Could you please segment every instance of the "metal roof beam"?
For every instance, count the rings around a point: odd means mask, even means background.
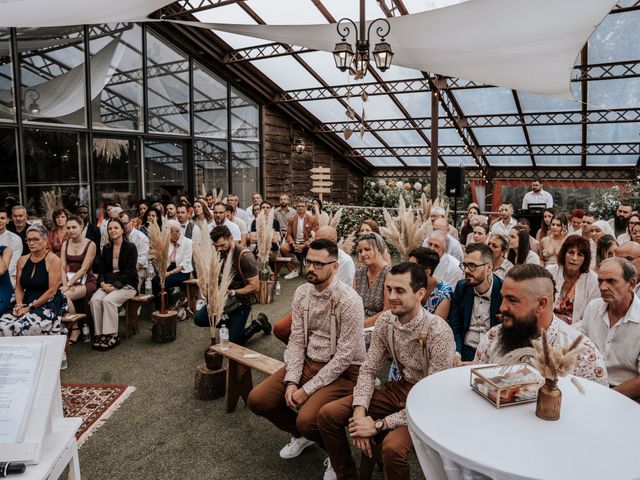
[[[305,47],[293,46],[277,42],[267,44],[254,46],[233,50],[225,55],[224,63],[237,63],[278,57],[316,51]]]

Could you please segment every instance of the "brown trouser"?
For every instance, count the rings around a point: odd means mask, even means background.
[[[295,437],[303,436],[325,448],[318,430],[317,419],[319,409],[328,403],[351,394],[356,382],[360,366],[352,365],[335,381],[313,393],[299,409],[297,413],[286,405],[284,396],[286,388],[284,381],[286,372],[285,367],[280,369],[254,388],[249,395],[247,403],[248,407],[256,414],[266,418],[278,428],[289,433]],[[314,376],[326,363],[317,362],[306,358],[301,378],[299,383],[301,387]]]
[[[292,313],[291,311],[277,321],[273,326],[272,333],[281,341],[286,345],[288,342],[291,333],[292,323]]]
[[[338,479],[357,479],[357,470],[351,454],[350,445],[345,428],[353,414],[353,395],[332,402],[321,408],[318,414],[318,426],[331,462]],[[414,449],[407,426],[402,426],[389,432],[382,441],[382,453],[384,476],[387,480],[395,480],[410,479],[409,453]],[[387,383],[374,391],[367,414],[375,420],[382,419],[388,415],[404,409],[407,396],[413,384],[402,380]],[[376,436],[374,441],[379,441],[380,436]]]

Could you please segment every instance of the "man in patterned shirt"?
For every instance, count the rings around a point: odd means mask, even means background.
[[[451,330],[445,321],[422,308],[421,302],[426,293],[425,287],[426,281],[424,270],[417,264],[405,262],[394,266],[387,275],[386,288],[389,296],[390,310],[383,312],[376,322],[366,359],[360,370],[360,374],[353,394],[324,406],[318,414],[318,425],[337,477],[341,479],[357,479],[356,469],[345,430],[348,426],[353,445],[371,458],[373,441],[382,442],[383,467],[385,479],[410,479],[409,454],[413,448],[407,425],[405,410],[406,398],[413,385],[426,376],[452,367],[455,354],[455,345]],[[394,359],[402,378],[398,381],[390,381],[379,389],[375,389],[375,380],[389,357]]]
[[[485,334],[478,346],[474,360],[475,364],[497,363],[506,354],[517,349],[531,346],[531,340],[538,337],[545,331],[551,346],[569,346],[581,333],[556,317],[553,312],[554,298],[554,283],[551,274],[543,267],[532,264],[523,264],[514,267],[507,272],[502,288],[502,302],[500,309],[502,324],[494,327]],[[584,336],[580,343],[583,347],[573,371],[574,375],[603,384],[608,386],[605,359],[591,340]]]
[[[250,409],[255,413],[266,418],[279,428],[292,434],[292,441],[280,451],[280,456],[286,459],[296,457],[305,448],[315,442],[325,448],[317,426],[318,410],[325,404],[352,393],[365,353],[364,326],[364,308],[361,298],[352,287],[338,280],[335,275],[338,268],[338,246],[327,238],[311,242],[305,261],[307,269],[307,283],[297,288],[292,303],[292,326],[288,344],[286,365],[252,390],[247,402]],[[329,463],[327,470],[330,479],[333,474]]]

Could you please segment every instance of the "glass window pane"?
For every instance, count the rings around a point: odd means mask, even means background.
[[[188,134],[190,129],[189,120],[189,63],[187,57],[162,41],[150,32],[147,36],[147,64],[148,86],[148,117],[149,131],[183,134]]]
[[[156,201],[160,201],[165,202],[176,198],[180,195],[186,193],[186,181],[184,169],[184,145],[180,142],[146,141],[144,154],[145,160],[144,177],[146,197]]]
[[[640,23],[640,11],[631,11],[619,14],[608,15],[597,28],[590,38],[588,51],[590,63],[600,63],[629,60],[635,60],[640,58],[640,30],[638,26]]]
[[[104,212],[104,205],[109,201],[117,201],[125,211],[135,207],[135,203],[139,197],[139,191],[137,181],[138,167],[137,142],[133,139],[105,137],[93,138],[93,169],[95,173],[94,192],[97,206],[96,219]]]
[[[554,155],[543,156],[537,155],[539,156],[535,156],[536,166],[579,166],[581,163],[581,156],[577,155],[573,155],[553,156]]]
[[[473,131],[481,146],[482,145],[522,145],[526,144],[526,140],[522,127],[487,127],[485,128],[474,128]]]
[[[13,80],[11,52],[10,51],[10,38],[9,29],[4,28],[0,28],[0,117],[0,121],[14,121],[15,114],[14,103]]]
[[[580,125],[566,125],[556,126],[550,125],[548,126],[529,126],[527,128],[532,144],[580,144],[582,136]]]
[[[0,178],[0,206],[10,209],[14,204],[19,203],[19,191],[16,150],[15,131],[9,128],[0,128],[0,165],[2,165],[2,174]]]
[[[530,156],[486,156],[487,160],[491,166],[531,166],[532,164]]]
[[[29,215],[42,216],[48,217],[52,212],[47,212],[43,207],[42,196],[44,192],[60,194],[62,206],[74,212],[80,200],[86,198],[87,180],[85,150],[83,143],[85,139],[84,135],[76,132],[69,132],[47,131],[39,129],[24,129],[27,197],[26,205]]]
[[[587,155],[587,166],[614,166],[618,167],[623,166],[635,167],[638,157],[637,155]]]
[[[442,157],[448,166],[476,166],[476,163],[473,157],[469,156],[446,156]]]
[[[196,191],[201,192],[208,192],[213,190],[214,188],[221,189],[228,194],[228,161],[227,142],[214,142],[199,140],[194,143],[194,165],[195,183]]]
[[[624,78],[626,79],[604,80],[589,82],[588,93],[588,102],[589,108],[593,109],[602,108],[606,109],[619,108],[638,108],[640,105],[640,78]]]
[[[231,182],[231,192],[239,197],[239,204],[246,206],[251,205],[251,196],[253,192],[260,191],[259,176],[259,144],[254,144],[234,142],[231,147],[231,167],[232,171]]]
[[[227,113],[227,87],[226,83],[211,73],[199,64],[194,61],[193,74],[194,122],[194,133],[197,135],[208,136],[218,138],[228,138]]]
[[[400,131],[381,131],[377,132],[379,136],[391,146],[425,146],[426,143],[420,134],[415,130],[402,130]]]
[[[467,89],[455,90],[454,95],[465,115],[499,114],[516,113],[517,110],[513,96],[512,91],[502,88],[494,87],[493,88]]]
[[[620,142],[624,143],[628,142],[633,143],[637,142],[640,130],[640,123],[618,123],[616,124],[590,124],[587,128],[587,136],[589,143],[616,143]]]
[[[576,101],[557,99],[552,97],[523,92],[519,91],[518,94],[522,109],[524,113],[537,112],[568,111],[581,110],[581,105]]]
[[[259,113],[258,106],[244,95],[232,88],[231,91],[231,135],[233,139],[254,140],[258,140],[259,136]]]
[[[21,77],[21,88],[20,95],[24,122],[51,123],[85,126],[85,86],[83,26],[73,27],[22,28],[17,30]],[[99,79],[99,74],[95,71],[95,77]]]
[[[92,80],[93,116],[93,126],[98,129],[143,130],[143,94],[142,29],[137,24],[111,24],[90,26],[90,47]]]
[[[375,167],[402,166],[401,162],[395,157],[368,157],[365,159]]]

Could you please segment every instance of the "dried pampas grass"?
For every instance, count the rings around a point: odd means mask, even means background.
[[[398,217],[394,218],[390,215],[386,209],[383,210],[386,226],[380,228],[380,232],[385,239],[398,250],[403,261],[408,260],[409,254],[414,248],[421,246],[427,234],[428,227],[414,211],[411,207],[407,208],[403,196],[399,197]]]
[[[149,242],[149,258],[153,263],[159,277],[161,289],[164,287],[169,263],[170,229],[165,226],[161,231],[157,223],[150,223],[148,228]]]
[[[223,313],[227,292],[232,279],[231,270],[233,255],[233,247],[227,254],[226,260],[223,267],[221,264],[221,258],[219,252],[212,252],[209,267],[209,274],[206,287],[208,316],[210,325],[211,338],[215,338],[217,333],[217,322],[221,317]]]
[[[329,226],[336,229],[340,222],[343,214],[343,208],[339,208],[334,214],[324,218],[324,220],[319,214],[318,209],[314,206],[314,214],[317,216],[318,220],[319,227]]]
[[[207,291],[210,264],[213,247],[209,235],[198,235],[198,241],[193,241],[193,258],[197,275],[197,280],[199,289],[202,294],[205,295]],[[205,221],[201,220],[196,222],[196,226],[200,228],[202,233],[208,231],[207,226]]]
[[[342,249],[346,254],[351,255],[355,246],[355,242],[356,232],[352,231],[346,238],[340,239],[338,243],[338,247]]]
[[[268,216],[261,210],[256,219],[256,226],[257,246],[258,252],[257,256],[261,268],[264,268],[268,264],[274,231],[273,230],[274,209],[270,209]]]
[[[46,213],[45,216],[47,219],[51,218],[53,212],[59,209],[63,208],[62,194],[61,189],[58,187],[51,190],[42,192],[41,197],[41,201],[42,207]]]
[[[540,338],[536,339],[532,342],[535,353],[533,360],[533,364],[545,379],[555,381],[560,377],[565,376],[573,372],[579,356],[585,347],[581,344],[584,337],[581,335],[574,340],[569,346],[563,348],[550,345],[545,331]]]

